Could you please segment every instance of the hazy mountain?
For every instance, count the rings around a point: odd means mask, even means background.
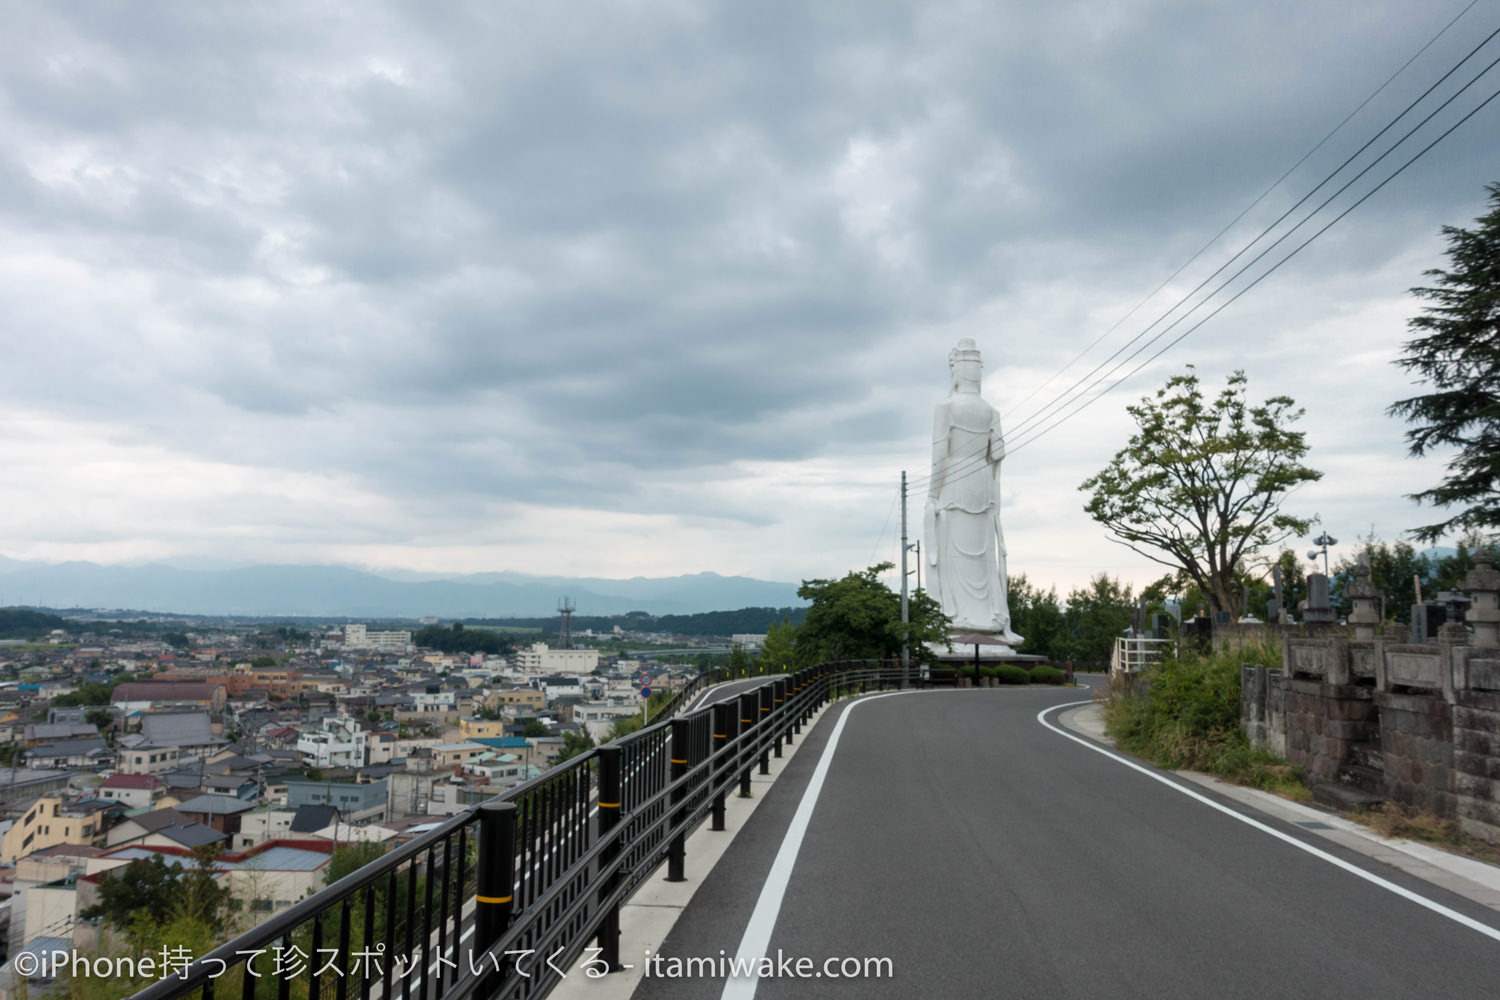
[[[0,557],[0,605],[112,608],[191,614],[268,615],[369,618],[422,616],[459,617],[541,616],[555,613],[560,597],[571,597],[579,614],[614,614],[637,610],[658,614],[684,614],[758,606],[786,607],[803,603],[796,596],[797,585],[704,573],[676,577],[624,579],[540,577],[505,572],[445,577],[414,574],[388,574],[337,566],[257,566],[222,569],[186,569],[169,565],[107,566],[84,562],[52,564],[18,562]]]

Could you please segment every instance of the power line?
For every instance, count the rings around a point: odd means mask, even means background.
[[[1029,444],[1087,407],[1197,329],[1303,249],[1489,103],[1497,95],[1492,95],[1348,208],[1210,313],[1130,372],[1090,399],[1082,399],[1094,388],[1130,362],[1198,310],[1320,212],[1327,205],[1365,175],[1493,68],[1500,59],[1490,64],[1339,189],[1177,319],[1092,382],[1088,380],[1175,311],[1265,237],[1394,126],[1500,33],[1497,28],[1304,196],[1200,284],[1129,341],[1042,408],[1020,422],[1011,432],[1022,439],[1007,449],[1008,455]],[[1473,0],[1392,75],[1203,248],[1141,302],[1147,301],[1229,230],[1429,48],[1478,2]],[[941,473],[912,480],[911,487],[926,485],[929,493],[988,464],[988,441],[970,454],[955,459]],[[1041,428],[1021,433],[1049,410],[1064,410],[1082,400],[1082,404]],[[1102,336],[1056,373],[1066,371],[1098,343]],[[1105,337],[1140,308],[1140,303],[1106,332]],[[1073,392],[1088,381],[1083,390]]]
[[[1104,390],[1041,430],[1027,437],[1013,446],[1011,452],[1019,450],[1078,413],[1141,370],[1170,348],[1174,346],[1262,281],[1414,163],[1454,131],[1500,96],[1499,88],[1487,98],[1424,147],[1387,177],[1238,292]],[[1479,75],[1483,75],[1500,60],[1498,59]],[[1129,362],[1129,357],[1110,373]],[[1132,358],[1142,352],[1136,351]]]
[[[1253,201],[1188,259],[1126,313],[1060,369],[1004,411],[1004,416],[1009,416],[1082,359],[1095,347],[1121,326],[1216,243],[1278,187],[1299,167],[1320,149],[1354,117],[1382,92],[1460,19],[1477,4],[1478,0],[1472,1],[1456,15],[1415,53],[1282,174]]]
[[[1307,193],[1212,273],[1142,330],[1048,403],[1021,421],[1012,429],[1012,433],[1018,435],[1028,426],[1042,419],[1047,411],[1070,405],[1073,400],[1069,398],[1082,385],[1187,302],[1226,269],[1268,235],[1287,218],[1340,173],[1354,160],[1390,130],[1438,87],[1456,72],[1500,33],[1498,27],[1373,136]],[[1255,263],[1268,251],[1320,211],[1329,202],[1326,201],[1248,264],[1243,267],[1207,296],[1187,314],[1173,322],[1173,326],[1199,307],[1247,268]],[[1334,198],[1408,138],[1413,133],[1409,132],[1334,194]],[[1432,112],[1417,125],[1418,129],[1493,67],[1492,63],[1458,92]],[[1127,364],[1132,357],[1167,331],[1163,330],[1135,352],[1127,356],[1121,364]],[[1082,391],[1086,393],[1098,380]]]

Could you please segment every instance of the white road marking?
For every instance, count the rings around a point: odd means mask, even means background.
[[[801,800],[771,867],[736,953],[736,961],[731,967],[745,968],[747,963],[757,971],[749,976],[730,976],[726,981],[720,1000],[753,1000],[758,986],[759,959],[767,953],[769,943],[803,838],[807,829],[845,724],[856,708],[871,701],[900,694],[920,693],[912,691],[899,691],[872,695],[853,701],[839,717]]]
[[[1139,772],[1195,800],[1397,895],[1499,942],[1500,931],[1401,886],[1397,885],[1257,820],[1243,814],[1180,784],[1151,769],[1052,724],[1045,717],[1048,713],[1074,707],[1093,704],[1091,700],[1050,707],[1037,714],[1037,721],[1052,731]]]

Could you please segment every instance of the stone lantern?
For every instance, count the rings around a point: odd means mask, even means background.
[[[1358,640],[1374,640],[1376,627],[1381,621],[1378,609],[1383,593],[1373,582],[1367,554],[1362,555],[1354,570],[1354,579],[1347,592],[1352,602],[1352,609],[1346,620],[1353,629],[1353,639]]]
[[[1474,646],[1482,648],[1494,648],[1500,645],[1500,572],[1495,569],[1496,554],[1492,547],[1481,547],[1475,553],[1476,567],[1467,573],[1461,584],[1470,597],[1471,603],[1466,615],[1466,621],[1474,628]]]

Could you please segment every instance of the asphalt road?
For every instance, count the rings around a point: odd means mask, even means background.
[[[1500,997],[1500,941],[1393,892],[1402,889],[1492,929],[1500,927],[1496,913],[1228,800],[1215,801],[1388,883],[1380,886],[1219,810],[1043,726],[1036,717],[1050,706],[1080,699],[1078,689],[1006,688],[908,693],[847,703],[825,714],[675,925],[635,998],[744,997],[974,998]],[[713,975],[667,980],[673,959],[731,957],[743,948],[748,955],[808,957],[818,972],[828,958],[889,959],[883,978],[768,978],[730,983]],[[805,797],[839,721],[847,713],[815,799]],[[777,857],[790,876],[777,898]],[[801,843],[789,843],[788,830],[802,830]]]
[[[689,706],[679,713],[678,718],[687,715],[705,706],[714,704],[758,687],[764,682],[786,676],[782,674],[773,674],[723,682],[708,688],[693,699]]]

